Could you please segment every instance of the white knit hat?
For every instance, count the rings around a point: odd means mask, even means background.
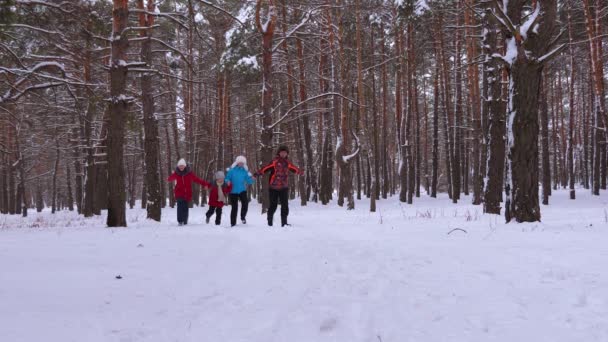
[[[247,160],[245,156],[239,155],[241,156],[237,156],[235,161],[232,165],[232,168],[236,167],[239,163],[243,163],[244,165],[243,164],[244,169],[248,171]]]
[[[225,175],[223,171],[217,171],[215,174],[215,179],[225,179]]]
[[[179,160],[177,164],[178,168],[180,166],[187,166],[187,163],[186,162],[183,158]]]

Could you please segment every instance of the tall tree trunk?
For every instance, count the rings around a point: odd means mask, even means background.
[[[587,0],[583,0],[583,8],[585,13],[587,33],[589,41],[591,60],[591,70],[594,88],[593,104],[594,120],[594,141],[593,190],[593,195],[599,195],[600,186],[605,184],[605,169],[603,165],[601,156],[606,139],[603,131],[606,121],[606,113],[604,77],[602,55],[602,47],[600,33],[600,18],[598,6],[600,1]]]
[[[128,105],[128,100],[125,94],[127,78],[127,69],[126,60],[128,44],[128,36],[124,32],[128,24],[128,0],[113,0],[113,33],[110,75],[110,96],[107,146],[108,164],[108,197],[109,195],[107,222],[107,227],[126,227],[124,168],[123,152],[125,123]]]
[[[405,102],[403,98],[407,88],[405,85],[406,71],[404,67],[405,61],[404,48],[403,29],[399,23],[396,29],[396,38],[395,36],[397,57],[400,61],[397,67],[395,84],[396,83],[395,97],[396,105],[395,125],[397,128],[397,140],[399,156],[399,167],[398,169],[400,190],[399,199],[402,202],[407,202],[407,187],[408,183],[407,172],[407,162],[406,139],[405,125],[407,108],[404,105]]]
[[[571,15],[571,7],[567,13],[568,23],[568,27],[570,47],[570,64],[569,101],[569,121],[568,144],[568,173],[570,193],[570,199],[574,200],[576,196],[575,193],[574,154],[574,141],[575,111],[575,93],[574,89],[575,79],[575,67],[573,45]]]
[[[380,28],[381,49],[382,63],[381,67],[382,79],[382,133],[382,180],[383,184],[382,191],[382,198],[387,199],[390,187],[389,172],[390,165],[389,164],[388,151],[389,147],[388,138],[390,134],[388,123],[388,77],[386,63],[386,40],[383,23],[381,23]]]
[[[74,202],[71,183],[72,182],[72,178],[71,169],[69,163],[66,163],[66,177],[67,197],[66,195],[67,206],[69,211],[73,211],[74,209]]]
[[[478,66],[472,62],[477,58],[478,50],[474,36],[476,35],[474,27],[477,23],[472,8],[474,4],[475,0],[465,0],[467,5],[467,9],[465,9],[465,23],[467,39],[466,43],[467,47],[467,64],[468,62],[467,75],[470,107],[472,112],[472,162],[473,176],[472,180],[473,186],[473,197],[472,202],[475,206],[481,204],[483,200],[484,174],[484,168],[485,158],[482,158],[482,151],[485,146],[483,136],[482,122],[480,110],[482,109],[479,85],[479,79]]]
[[[455,88],[454,117],[453,126],[449,127],[453,129],[452,166],[452,185],[453,189],[452,198],[453,203],[457,203],[460,198],[461,188],[461,160],[462,138],[462,124],[463,114],[462,91],[461,51],[460,33],[456,30],[455,45],[455,59],[454,63],[455,75],[454,74]]]
[[[454,157],[453,158],[454,152],[450,131],[450,127],[452,127],[451,119],[452,115],[450,102],[451,96],[449,81],[449,76],[447,64],[447,58],[445,54],[443,31],[443,14],[439,13],[436,22],[436,26],[435,31],[438,43],[436,46],[438,63],[440,63],[441,77],[441,91],[443,102],[443,108],[445,113],[443,122],[444,126],[444,139],[446,159],[446,173],[449,197],[453,199],[455,195],[454,179],[452,170],[455,166],[453,165]]]
[[[510,32],[512,36],[507,39],[508,50],[505,58],[509,66],[509,89],[507,139],[508,137],[508,155],[505,220],[509,223],[513,218],[518,222],[529,222],[540,221],[541,215],[539,206],[538,189],[538,98],[544,64],[551,56],[546,53],[553,54],[550,44],[554,37],[557,12],[557,5],[556,0],[548,0],[541,2],[537,2],[533,14],[528,18],[522,18],[524,4],[520,2],[511,2],[507,4],[506,12],[512,23],[529,27],[534,24],[539,26],[525,32]]]
[[[378,110],[376,100],[376,80],[375,75],[373,72],[371,76],[372,82],[372,121],[371,123],[372,127],[371,138],[368,138],[368,146],[371,146],[368,149],[368,165],[370,165],[368,175],[369,175],[368,179],[370,188],[370,212],[376,212],[376,201],[379,196],[379,150],[378,145],[379,141],[378,136],[378,121],[376,117]],[[371,55],[375,56],[376,52],[375,47],[375,35],[374,25],[372,24],[370,31],[370,43]],[[372,64],[375,64],[375,58],[372,57]],[[369,132],[369,121],[367,127],[367,132]],[[373,161],[373,173],[371,165]]]
[[[158,127],[157,120],[155,116],[154,98],[152,84],[153,80],[152,75],[148,73],[144,73],[140,78],[142,93],[142,103],[144,134],[145,187],[146,193],[146,204],[147,218],[160,222],[161,218],[161,193],[160,189],[161,183],[159,171],[159,156]],[[142,61],[144,61],[149,68],[152,68],[151,29],[141,31],[141,36],[143,39],[140,53]],[[139,17],[140,27],[150,27],[154,25],[154,16],[151,14],[140,13]],[[155,9],[155,2],[152,0],[147,0],[147,11],[153,13]],[[144,0],[138,0],[138,8],[144,10]]]
[[[484,41],[483,41],[485,60],[484,66],[484,77],[487,81],[487,88],[488,94],[484,101],[484,105],[487,109],[488,115],[488,154],[486,164],[484,203],[484,212],[487,213],[500,215],[501,211],[501,203],[504,181],[505,157],[505,114],[506,110],[502,94],[503,67],[491,57],[494,50],[498,45],[497,32],[496,28],[490,20],[490,16],[486,16],[484,23]]]
[[[433,86],[433,133],[432,156],[432,165],[431,188],[430,196],[436,199],[437,195],[438,178],[439,170],[439,102],[439,97],[440,99],[439,90],[439,65],[437,62],[435,70]]]
[[[543,173],[542,182],[542,204],[547,205],[549,204],[549,197],[551,194],[551,169],[550,164],[549,141],[549,123],[547,97],[546,81],[541,83],[540,98],[540,120],[542,131],[541,135],[542,157],[542,169]]]
[[[414,135],[412,125],[417,121],[418,113],[418,108],[417,93],[416,89],[417,85],[416,80],[416,65],[414,53],[414,29],[411,20],[408,24],[407,35],[408,33],[407,42],[408,45],[407,50],[408,56],[407,60],[408,82],[408,113],[406,121],[406,137],[407,145],[406,150],[407,154],[408,178],[408,194],[407,203],[412,204],[415,191],[416,179],[416,175],[415,148],[414,143],[417,143],[412,135]]]
[[[276,19],[276,10],[272,0],[268,0],[268,18],[264,25],[262,25],[261,18],[261,13],[263,0],[257,0],[256,9],[256,24],[259,32],[262,36],[262,80],[263,86],[262,93],[262,130],[260,138],[261,144],[261,148],[260,152],[263,160],[270,161],[273,155],[272,144],[273,137],[272,116],[272,56],[273,52],[272,45]],[[262,186],[262,212],[265,213],[269,206],[268,187],[269,189],[268,176],[265,175]]]
[[[53,215],[57,210],[57,180],[59,169],[61,155],[60,154],[59,141],[55,138],[55,151],[56,155],[54,164],[52,182],[52,205],[51,211]],[[55,136],[57,136],[57,132],[55,130]]]

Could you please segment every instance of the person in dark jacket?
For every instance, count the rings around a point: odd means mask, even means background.
[[[168,177],[167,181],[172,181],[176,182],[174,189],[174,193],[177,203],[177,219],[180,226],[188,224],[188,214],[189,208],[188,204],[192,198],[192,182],[197,183],[206,188],[210,188],[211,184],[197,177],[191,170],[184,159],[180,159],[174,172]]]
[[[273,226],[273,218],[279,202],[281,205],[281,227],[288,226],[287,219],[289,212],[288,204],[289,188],[288,179],[289,181],[289,171],[299,175],[303,174],[300,169],[291,163],[288,159],[289,149],[285,146],[280,146],[276,156],[271,163],[265,166],[256,173],[256,176],[260,176],[270,171],[269,188],[269,193],[270,205],[267,216],[268,224],[269,226]]]
[[[246,224],[246,217],[248,209],[248,204],[249,200],[247,194],[247,187],[255,182],[247,166],[247,159],[243,156],[238,156],[226,175],[226,182],[232,186],[230,193],[231,213],[231,226],[235,226],[236,224],[238,209],[238,203],[241,202],[241,211],[240,216],[242,224]]]
[[[215,224],[220,225],[221,223],[222,209],[229,197],[229,194],[232,188],[232,185],[228,185],[225,181],[225,177],[223,171],[218,171],[215,175],[216,183],[212,185],[211,190],[209,197],[209,209],[206,214],[206,223],[210,222],[211,217],[215,212]]]

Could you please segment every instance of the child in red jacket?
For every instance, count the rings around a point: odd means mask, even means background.
[[[216,182],[211,187],[211,191],[209,197],[209,209],[206,214],[206,223],[209,223],[211,217],[214,213],[214,211],[216,215],[215,222],[216,225],[220,225],[221,221],[222,209],[225,203],[227,202],[229,194],[232,188],[232,184],[228,185],[225,182],[225,176],[222,171],[218,171],[215,175]]]
[[[188,214],[189,208],[188,203],[192,198],[192,182],[197,183],[206,188],[210,188],[211,184],[199,178],[192,172],[184,159],[180,159],[174,172],[168,177],[167,181],[175,181],[174,194],[177,201],[177,219],[180,226],[188,224]]]

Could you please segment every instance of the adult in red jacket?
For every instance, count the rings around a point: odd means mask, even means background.
[[[207,188],[211,188],[211,184],[199,178],[191,171],[189,166],[186,163],[184,159],[180,159],[174,172],[166,180],[175,182],[174,193],[177,203],[177,218],[179,226],[186,225],[188,220],[188,209],[189,211],[188,203],[192,198],[192,182],[197,183]]]
[[[273,217],[278,205],[279,200],[281,205],[281,223],[282,227],[288,225],[287,218],[289,213],[288,202],[289,186],[288,182],[289,178],[289,171],[299,175],[303,174],[298,167],[297,167],[288,160],[288,147],[284,146],[280,146],[278,150],[277,155],[271,162],[256,173],[256,177],[265,173],[270,172],[269,187],[269,193],[270,205],[267,218],[269,227],[273,225]]]
[[[209,197],[209,209],[206,214],[206,223],[209,223],[211,216],[216,213],[215,224],[220,226],[221,222],[222,208],[229,198],[229,194],[232,188],[232,184],[229,185],[225,183],[225,176],[222,171],[218,171],[215,176],[216,182],[212,185],[211,190]]]

